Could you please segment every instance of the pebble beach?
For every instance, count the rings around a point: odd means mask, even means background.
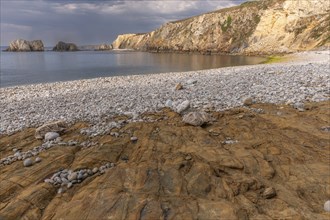
[[[47,122],[57,120],[63,120],[70,124],[80,121],[88,122],[95,128],[92,133],[103,133],[116,126],[105,123],[105,119],[119,115],[126,115],[131,117],[131,121],[141,121],[140,115],[145,112],[155,112],[167,107],[175,109],[184,102],[188,102],[191,110],[201,111],[205,110],[220,111],[243,105],[245,100],[249,98],[258,103],[269,103],[295,105],[300,105],[306,102],[316,102],[329,100],[330,96],[330,58],[329,51],[311,51],[287,55],[283,59],[284,61],[279,63],[232,67],[188,72],[182,72],[100,78],[92,79],[21,86],[4,88],[0,88],[0,134],[10,134],[31,127],[37,127]],[[178,84],[183,88],[179,90],[175,89]]]

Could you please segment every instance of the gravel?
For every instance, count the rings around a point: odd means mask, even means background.
[[[198,71],[114,77],[100,78],[85,80],[41,84],[3,88],[0,89],[0,134],[10,134],[28,127],[37,127],[49,121],[62,120],[70,124],[79,121],[85,121],[91,123],[91,131],[85,131],[96,135],[107,133],[111,129],[119,125],[107,123],[106,118],[118,115],[131,115],[131,121],[141,121],[140,115],[144,112],[157,111],[167,106],[172,106],[173,110],[177,108],[174,104],[179,105],[188,100],[190,104],[189,110],[202,110],[207,107],[219,111],[243,105],[248,96],[256,102],[293,104],[308,101],[320,101],[329,100],[330,93],[329,88],[330,82],[329,51],[313,51],[294,55],[296,60],[284,63],[233,67]],[[172,89],[180,82],[185,88],[177,91]]]

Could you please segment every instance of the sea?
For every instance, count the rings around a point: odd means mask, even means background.
[[[45,52],[4,52],[5,47],[1,47],[0,58],[0,88],[22,85],[63,81],[86,79],[102,77],[133,75],[155,73],[165,73],[201,70],[233,66],[258,64],[266,60],[261,57],[247,56],[219,55],[186,54],[178,53],[155,53],[132,51],[123,50],[103,51],[93,51],[57,52],[51,51],[51,48],[45,48]]]

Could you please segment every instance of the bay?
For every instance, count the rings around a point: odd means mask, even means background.
[[[89,51],[67,52],[55,52],[51,51],[39,52],[7,52],[1,51],[0,58],[0,88],[6,87],[29,84],[64,81],[94,78],[98,77],[115,76],[132,75],[153,73],[176,72],[191,71],[232,66],[257,64],[263,62],[265,58],[249,56],[215,55],[188,54],[168,53],[154,53],[130,51],[121,51]]]

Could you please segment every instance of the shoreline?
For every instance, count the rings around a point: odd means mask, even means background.
[[[251,65],[196,71],[139,75],[106,77],[91,79],[8,87],[0,89],[0,109],[2,113],[0,117],[0,134],[10,134],[29,127],[37,127],[47,122],[61,119],[70,124],[80,121],[84,121],[94,125],[102,125],[104,118],[110,118],[117,115],[132,115],[132,121],[142,121],[138,116],[145,112],[156,112],[165,107],[169,100],[176,106],[186,100],[190,101],[190,109],[201,111],[207,109],[219,111],[241,106],[246,98],[251,98],[257,103],[291,104],[302,103],[307,101],[314,102],[329,100],[330,71],[328,70],[329,64],[329,51],[311,51],[286,55],[284,60],[279,63]],[[178,91],[173,88],[179,83],[183,84],[183,89]]]

